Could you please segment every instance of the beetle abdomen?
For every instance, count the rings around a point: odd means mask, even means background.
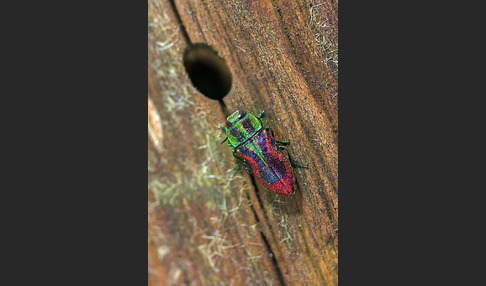
[[[283,196],[291,196],[295,191],[294,175],[290,163],[287,158],[278,147],[274,138],[266,130],[262,130],[244,145],[237,149],[238,155],[244,160],[246,165],[253,173],[260,183],[273,192]]]

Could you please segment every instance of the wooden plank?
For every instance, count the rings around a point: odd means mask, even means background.
[[[148,114],[149,125],[148,166],[149,197],[148,214],[149,242],[149,284],[154,285],[310,285],[337,285],[338,172],[337,132],[338,128],[337,75],[337,3],[330,1],[230,1],[190,0],[176,1],[174,6],[167,0],[149,1]],[[266,190],[242,170],[235,173],[229,172],[236,164],[229,147],[219,144],[225,137],[219,129],[228,115],[218,102],[204,96],[194,88],[184,69],[183,56],[186,47],[196,43],[205,43],[214,48],[226,61],[233,76],[233,86],[224,101],[229,113],[240,108],[255,114],[265,109],[265,124],[271,126],[278,140],[290,140],[289,152],[293,161],[309,165],[308,169],[294,168],[299,187],[295,195],[285,199]]]

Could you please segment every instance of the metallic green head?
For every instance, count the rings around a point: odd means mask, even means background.
[[[229,145],[235,147],[246,141],[262,128],[261,122],[258,118],[251,114],[244,111],[236,111],[227,118],[226,126],[227,128],[227,134]]]

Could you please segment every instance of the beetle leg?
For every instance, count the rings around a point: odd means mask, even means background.
[[[290,160],[290,154],[289,157],[289,162],[294,165],[306,168],[309,168],[305,165],[301,164],[292,162],[291,158]],[[288,154],[288,151],[287,152]]]
[[[265,128],[266,131],[270,131],[271,135],[275,141],[276,141],[274,137],[274,134],[273,129],[272,129],[268,126],[266,127]]]
[[[262,118],[265,111],[263,110],[257,117],[257,119],[261,122],[259,123],[263,123],[263,119]]]
[[[234,174],[240,167],[242,162],[242,161],[240,160],[237,166],[233,171]]]
[[[274,135],[273,129],[271,129],[268,125],[265,129],[265,130],[270,131],[271,131],[271,133],[272,137],[276,137]],[[282,144],[287,144],[291,142],[288,140],[283,141],[279,141],[275,139],[276,142]]]
[[[228,141],[228,146],[231,147],[236,147],[234,146],[229,142]],[[228,140],[228,136],[223,142],[220,143],[222,144]]]
[[[297,182],[294,178],[294,190],[298,190],[297,189]],[[293,191],[295,192],[290,195],[291,196],[293,196],[296,192],[297,191]]]
[[[240,160],[241,160],[243,159],[235,155],[235,153],[236,149],[233,149],[232,151],[232,155],[236,158]]]
[[[243,159],[235,155],[235,150],[232,151],[233,156],[239,160],[237,167],[236,166],[235,170],[232,171],[235,172],[240,168],[240,167],[243,161]],[[248,171],[248,166],[247,169],[246,167],[247,171],[251,173],[252,172]]]
[[[292,162],[291,157],[290,159],[290,155],[288,151],[289,150],[284,149],[286,148],[284,146],[280,146],[278,147],[282,149],[282,150],[286,150],[287,152],[289,160],[290,163],[294,165],[306,168],[309,168],[305,165],[301,164]],[[281,148],[283,147],[284,147],[285,148]]]
[[[295,163],[291,161],[290,162],[291,164],[302,167],[307,168],[308,168],[308,166],[301,164]]]

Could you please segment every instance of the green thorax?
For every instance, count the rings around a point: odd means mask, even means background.
[[[236,111],[228,117],[226,122],[228,142],[230,146],[235,147],[246,141],[253,136],[263,128],[259,119],[253,115],[244,111]]]

